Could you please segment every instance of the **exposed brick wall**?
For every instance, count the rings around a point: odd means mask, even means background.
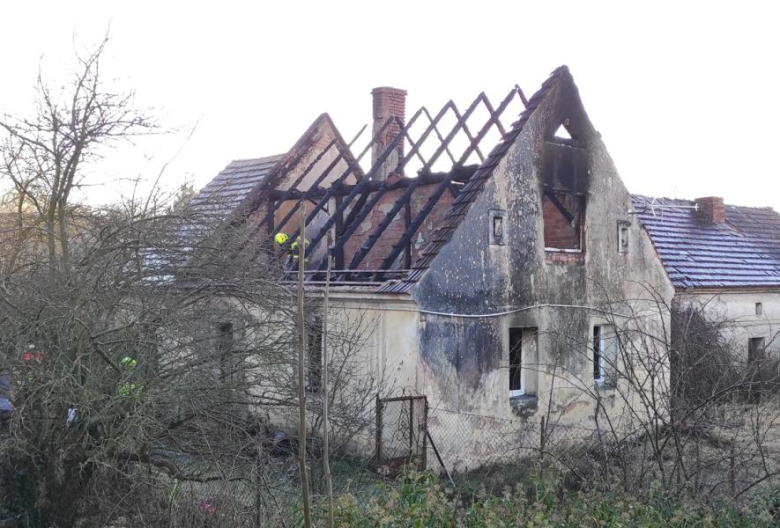
[[[545,248],[568,249],[580,249],[581,240],[579,224],[577,228],[571,226],[571,224],[551,200],[546,195],[543,200],[544,240]],[[581,220],[581,198],[573,195],[559,195],[558,198],[575,217],[580,216],[579,220]]]
[[[403,188],[385,192],[370,214],[361,223],[346,243],[344,256],[345,266],[349,264],[354,255],[376,229],[405,190]],[[406,230],[405,213],[402,208],[358,267],[362,269],[379,269],[384,258],[389,255],[393,247],[401,238]],[[445,217],[453,200],[452,194],[448,189],[441,197],[418,231],[412,239],[412,263],[416,260],[420,252],[426,245],[437,224]],[[410,199],[412,221],[425,206],[431,194],[435,191],[437,184],[419,186]],[[403,267],[404,263],[404,257],[402,253],[397,262]]]
[[[397,189],[385,192],[371,212],[361,223],[346,243],[344,257],[345,265],[348,266],[355,254],[359,249],[375,231],[395,202],[403,193],[405,189]],[[383,258],[390,252],[392,247],[400,238],[405,230],[404,214],[402,209],[383,233],[372,249],[359,265],[359,269],[378,269]]]
[[[725,222],[725,208],[723,198],[719,197],[706,197],[702,198],[697,198],[695,201],[699,208],[696,215],[699,220],[706,223],[718,224]]]

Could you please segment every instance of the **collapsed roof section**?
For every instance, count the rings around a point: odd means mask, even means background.
[[[459,199],[465,189],[472,193],[475,174],[485,178],[485,169],[494,167],[497,161],[494,155],[485,154],[492,145],[503,144],[509,135],[509,123],[529,104],[521,89],[515,85],[496,106],[482,93],[463,110],[450,100],[435,115],[423,106],[407,120],[403,114],[405,92],[390,88],[375,89],[373,135],[343,171],[336,167],[343,158],[340,154],[321,171],[309,166],[292,185],[268,187],[261,214],[253,213],[253,225],[266,231],[270,241],[278,232],[289,235],[280,251],[288,250],[300,235],[300,207],[306,203],[306,278],[311,285],[323,282],[327,265],[326,246],[333,258],[332,284],[337,285],[373,286],[379,291],[403,291],[387,289],[388,284],[410,283],[421,275],[414,272],[416,264],[431,261],[426,249],[436,238],[442,223],[460,209]],[[297,260],[290,259],[284,278],[292,280]],[[361,171],[361,162],[370,154],[372,162],[367,170]],[[311,182],[300,186],[298,180]]]
[[[194,206],[230,219],[230,223],[244,223],[266,246],[272,246],[282,259],[288,256],[282,279],[293,280],[297,261],[290,251],[301,233],[301,208],[305,209],[306,281],[313,286],[324,281],[328,252],[333,258],[332,285],[352,286],[384,293],[407,293],[422,276],[451,237],[527,121],[562,74],[569,75],[565,66],[556,69],[529,101],[517,85],[494,105],[483,92],[463,110],[450,100],[435,114],[422,106],[407,120],[405,113],[406,91],[386,87],[374,89],[374,119],[371,138],[361,140],[365,127],[350,143],[346,143],[326,113],[319,117],[290,151],[280,156],[233,162],[192,201]]]

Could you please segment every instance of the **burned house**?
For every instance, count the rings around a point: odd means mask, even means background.
[[[699,336],[691,327],[693,315],[700,314],[720,334],[721,342],[744,366],[763,364],[777,375],[778,321],[775,317],[780,317],[780,214],[770,208],[762,208],[728,205],[719,197],[700,198],[692,201],[634,196],[634,205],[641,223],[650,236],[675,292],[673,304],[676,324],[672,325],[673,341],[682,349],[686,347],[713,348],[713,343],[699,342],[708,336]]]
[[[306,285],[309,297],[322,294],[329,255],[332,259],[331,302],[334,319],[356,311],[370,316],[372,336],[363,353],[366,363],[389,372],[388,393],[425,395],[431,408],[509,420],[537,420],[544,415],[571,422],[593,420],[599,398],[601,412],[620,413],[631,394],[618,394],[620,353],[647,354],[646,342],[663,343],[662,329],[669,315],[658,307],[670,302],[673,292],[649,237],[631,213],[632,200],[584,108],[569,70],[561,66],[529,100],[518,86],[494,103],[483,94],[462,109],[451,101],[434,113],[424,107],[407,116],[404,90],[381,88],[373,90],[373,123],[370,140],[344,142],[327,116],[320,117],[292,150],[282,156],[232,162],[200,195],[230,195],[261,238],[271,242],[279,232],[288,235],[278,249],[281,254],[300,238],[300,209],[305,203]],[[660,386],[666,381],[664,361],[639,362],[645,375]],[[297,260],[290,259],[282,278],[293,282]],[[431,431],[449,426],[440,418],[428,424]],[[631,336],[641,336],[639,345],[629,343]]]

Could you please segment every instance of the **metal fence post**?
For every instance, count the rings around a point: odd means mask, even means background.
[[[381,454],[382,432],[382,404],[379,393],[376,397],[376,461],[377,469],[379,469],[381,465],[381,460],[382,452]]]
[[[423,470],[427,469],[427,449],[428,431],[427,427],[428,419],[428,405],[427,396],[423,396],[423,400],[424,404],[423,411],[422,436],[423,434],[422,455],[422,468]]]

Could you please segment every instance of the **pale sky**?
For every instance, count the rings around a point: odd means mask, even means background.
[[[56,81],[60,64],[72,57],[74,31],[82,45],[97,42],[111,23],[111,39],[104,63],[107,70],[138,93],[138,105],[155,107],[159,124],[179,128],[180,132],[124,146],[97,168],[105,184],[90,191],[89,200],[108,201],[118,196],[120,179],[140,175],[151,179],[182,144],[191,125],[198,123],[193,136],[163,176],[170,188],[189,178],[201,188],[231,160],[286,152],[319,113],[328,111],[347,139],[371,119],[370,89],[387,85],[407,89],[409,114],[421,105],[437,110],[450,97],[463,108],[482,90],[497,101],[517,82],[529,97],[556,66],[568,64],[589,113],[630,192],[679,198],[718,195],[735,204],[780,207],[780,172],[775,164],[780,122],[778,55],[780,51],[779,8],[772,2],[625,2],[425,1],[214,2],[4,1],[0,30],[0,112],[24,113],[29,104],[39,64]]]

